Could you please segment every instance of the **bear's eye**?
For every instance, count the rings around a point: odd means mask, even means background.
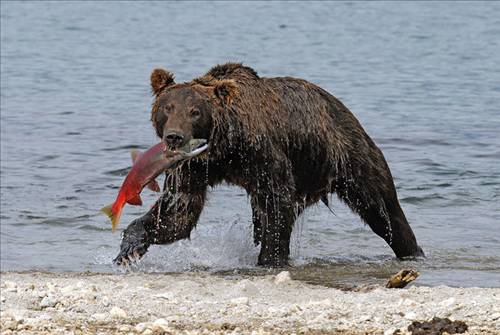
[[[191,109],[190,114],[191,117],[196,118],[200,116],[201,114],[200,110],[196,108],[192,108],[194,109]]]
[[[172,111],[173,110],[173,106],[170,102],[168,105],[167,103],[164,107],[164,111],[167,112],[167,113]]]

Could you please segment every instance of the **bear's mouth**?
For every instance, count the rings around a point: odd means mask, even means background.
[[[174,153],[180,154],[184,156],[185,157],[193,157],[203,152],[208,148],[208,144],[206,139],[191,139],[188,143],[181,147],[175,150]]]

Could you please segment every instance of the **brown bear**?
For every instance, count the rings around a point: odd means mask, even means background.
[[[323,89],[304,80],[290,77],[265,78],[259,76],[252,68],[233,63],[213,67],[207,74],[189,82],[176,84],[172,74],[162,69],[155,69],[150,78],[155,99],[152,109],[151,119],[157,134],[169,148],[180,147],[193,138],[207,139],[210,147],[205,153],[182,163],[172,172],[167,175],[163,193],[154,206],[143,216],[133,221],[124,231],[120,254],[114,260],[118,265],[141,257],[151,244],[166,244],[189,237],[198,220],[206,199],[207,187],[226,182],[244,188],[250,197],[254,229],[254,242],[261,247],[257,264],[265,266],[282,266],[288,263],[290,238],[294,223],[305,208],[321,200],[328,205],[327,196],[333,192],[367,223],[373,231],[387,242],[398,258],[424,255],[420,248],[400,206],[391,173],[382,153],[349,110],[340,101]]]

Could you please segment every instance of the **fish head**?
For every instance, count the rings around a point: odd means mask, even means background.
[[[192,157],[202,153],[203,152],[208,148],[207,140],[203,139],[191,139],[188,143],[181,147],[175,150],[174,153],[178,153],[184,157]]]

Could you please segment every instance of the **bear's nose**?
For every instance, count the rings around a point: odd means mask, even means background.
[[[178,147],[179,146],[183,143],[184,139],[184,136],[181,134],[177,132],[169,132],[165,134],[164,139],[165,142],[169,147],[174,148]]]

